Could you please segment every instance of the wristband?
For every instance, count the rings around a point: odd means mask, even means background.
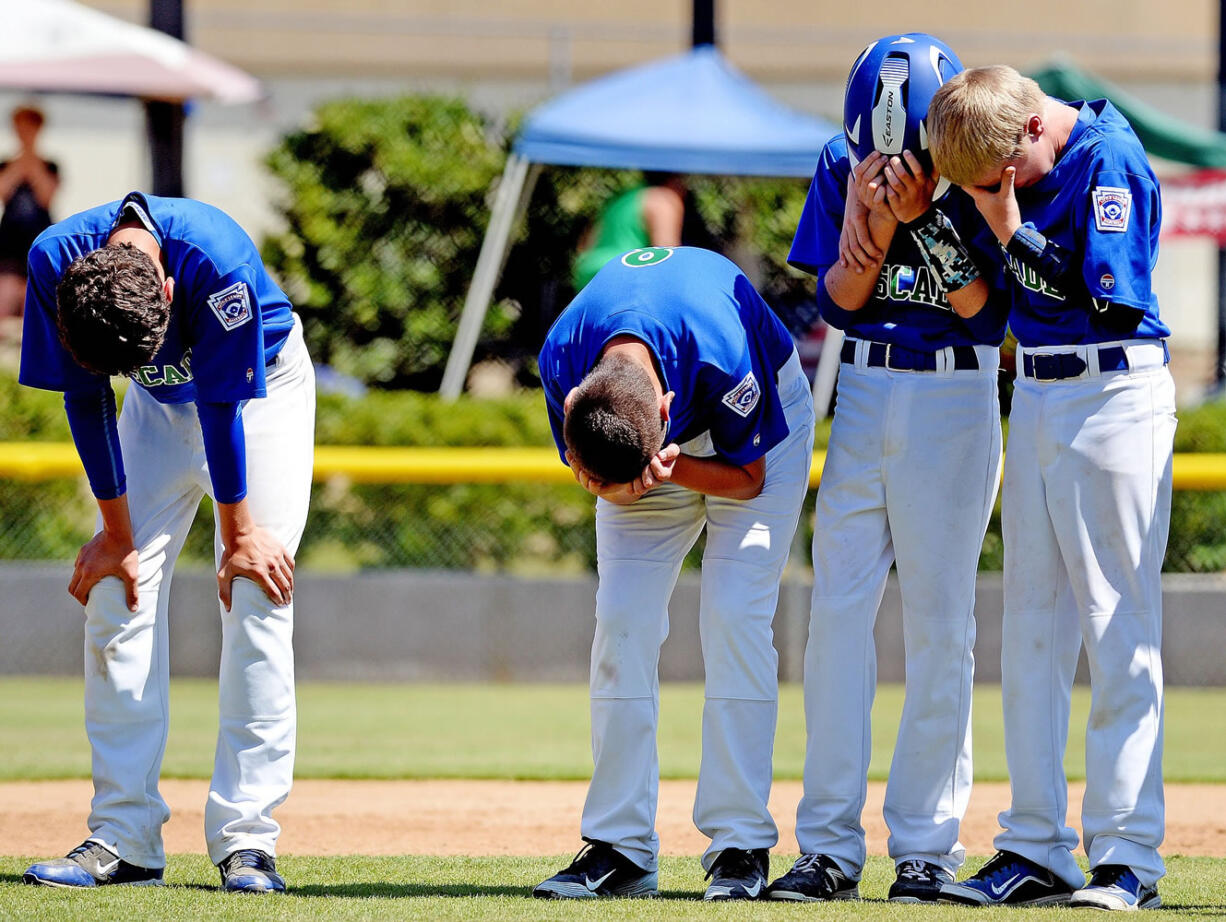
[[[934,207],[922,217],[907,227],[928,267],[936,274],[947,292],[956,291],[967,286],[980,277],[980,273],[971,256],[949,219],[940,209]]]
[[[1048,244],[1046,237],[1032,226],[1022,225],[1017,228],[1005,247],[1006,253],[1033,267],[1039,266],[1044,257],[1044,252]]]
[[[1034,270],[1050,286],[1060,292],[1074,286],[1076,280],[1071,277],[1073,264],[1072,253],[1049,239],[1033,226],[1024,224],[1018,227],[1004,247],[1006,254]]]

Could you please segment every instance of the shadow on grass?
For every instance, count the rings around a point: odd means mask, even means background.
[[[1168,912],[1203,918],[1217,918],[1226,919],[1226,903],[1214,904],[1185,904],[1164,902],[1157,912]]]
[[[358,882],[345,884],[324,884],[291,886],[288,892],[290,896],[310,897],[398,899],[402,898],[460,898],[483,897],[520,897],[532,900],[531,887],[517,886],[489,886],[474,884],[455,884],[443,885],[424,883],[416,883]],[[702,894],[691,891],[661,891],[657,900],[701,901]]]
[[[11,874],[7,873],[0,873],[0,884],[18,884],[22,883],[22,873]]]
[[[290,896],[307,897],[369,898],[389,899],[435,897],[462,897],[531,896],[528,888],[512,886],[487,886],[472,884],[456,884],[444,885],[424,883],[357,882],[344,884],[323,884],[291,885],[288,892]]]

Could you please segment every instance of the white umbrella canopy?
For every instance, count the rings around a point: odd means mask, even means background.
[[[246,73],[171,36],[115,18],[70,0],[0,0],[0,87],[33,91],[108,94],[176,102],[192,98],[209,98],[225,103],[248,103],[263,96],[259,82]]]

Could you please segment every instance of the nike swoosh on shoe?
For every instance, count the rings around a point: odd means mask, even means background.
[[[584,876],[584,884],[589,891],[595,892],[608,878],[612,876],[615,871],[611,870],[603,876],[594,881]]]
[[[1046,882],[1032,875],[1015,874],[1013,877],[999,885],[989,884],[988,888],[989,892],[994,899],[999,899],[1004,897],[1010,892],[1028,881],[1033,881],[1040,884],[1045,884]]]

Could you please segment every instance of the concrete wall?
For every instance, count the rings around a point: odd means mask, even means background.
[[[586,679],[595,595],[594,579],[546,581],[432,571],[399,571],[344,577],[300,576],[297,591],[296,658],[300,679],[507,680],[561,681]],[[66,565],[0,564],[0,674],[77,674],[81,671],[82,612],[65,591],[70,570]],[[1164,656],[1167,682],[1174,685],[1226,685],[1226,576],[1173,575],[1166,578]],[[212,574],[197,571],[180,573],[173,583],[171,609],[171,668],[175,675],[216,676],[220,640]],[[694,680],[703,675],[698,639],[698,582],[686,576],[671,601],[671,631],[662,651],[661,674],[665,680]],[[785,584],[775,624],[781,678],[800,680],[808,613],[808,584],[792,580]],[[999,574],[981,575],[978,594],[977,679],[998,683],[1002,592]],[[900,601],[897,582],[891,578],[876,627],[881,681],[904,680]]]

